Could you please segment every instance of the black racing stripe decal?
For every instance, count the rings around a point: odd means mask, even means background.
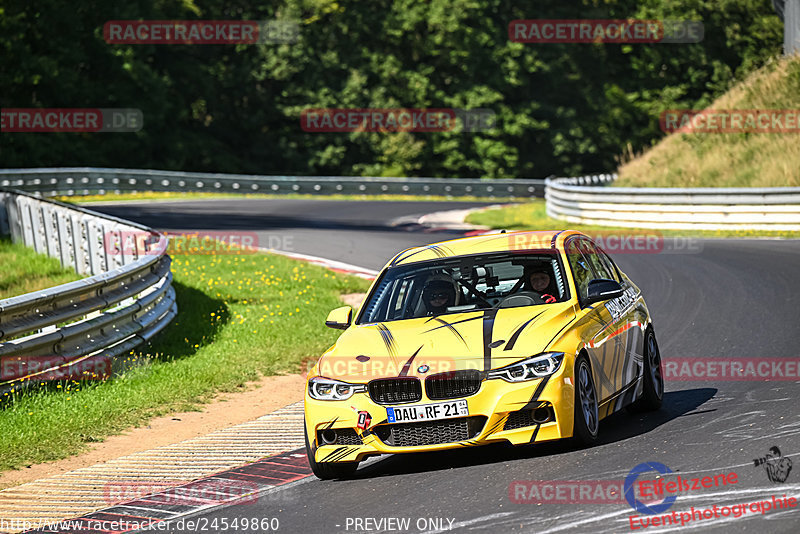
[[[382,323],[377,324],[377,328],[380,334],[389,354],[393,356],[396,355],[396,344],[392,334],[388,327]]]
[[[486,436],[487,435],[494,433],[499,428],[504,425],[507,420],[509,416],[510,415],[506,415],[503,417],[486,432]]]
[[[459,320],[448,324],[455,325],[475,320],[480,319],[484,316],[481,315],[477,315],[477,316]],[[436,328],[440,328],[442,327],[438,327]]]
[[[452,251],[446,247],[434,244],[428,246],[399,258],[394,261],[393,265],[404,261],[412,257],[417,254],[427,251],[432,251],[437,257],[442,258],[447,256],[452,255]]]
[[[329,430],[338,419],[339,418],[338,416],[332,420],[328,422],[324,428],[324,430]]]
[[[540,424],[536,424],[536,425],[535,429],[534,429],[529,443],[534,443],[539,430],[541,425]]]
[[[332,461],[331,458],[335,455],[336,455],[340,454],[343,450],[346,451],[348,447],[344,446],[336,449],[320,460],[320,462]]]
[[[326,461],[333,462],[338,461],[343,458],[345,457],[351,452],[349,447],[343,447],[344,450],[340,453],[334,457]]]
[[[395,266],[399,259],[402,255],[413,247],[410,247],[400,252],[389,262],[390,266]]]
[[[570,321],[562,327],[553,337],[544,347],[548,347],[568,326],[570,326],[572,321]]]
[[[533,409],[537,407],[539,403],[538,398],[542,393],[551,375],[546,375],[548,376],[543,377],[541,381],[534,392],[530,400],[525,405],[521,410],[529,409]]]
[[[503,240],[508,241],[510,237],[506,234],[499,234],[497,235],[499,236],[490,238],[477,242],[472,245],[473,247],[478,246],[482,246],[488,243],[499,240]]]
[[[484,312],[483,317],[483,335],[484,357],[484,371],[487,371],[491,369],[491,349],[493,326],[498,310],[496,309],[489,309]]]
[[[401,371],[398,376],[403,377],[408,376],[408,372],[410,368],[411,364],[423,347],[423,346],[419,347],[404,365]]]
[[[533,321],[538,317],[544,313],[544,311],[542,311],[521,325],[512,335],[507,344],[503,350],[505,351],[512,350],[516,342],[520,336],[523,330]]]
[[[564,230],[562,230],[553,235],[552,239],[551,240],[551,248],[555,249],[555,245],[557,238]]]
[[[450,323],[438,317],[432,317],[443,325],[441,326],[435,327],[423,333],[428,333],[437,330],[441,328],[448,328],[448,330],[458,337],[465,346],[466,348],[467,344],[466,341],[457,329]]]

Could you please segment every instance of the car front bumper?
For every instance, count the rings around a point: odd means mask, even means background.
[[[573,362],[568,359],[563,362],[559,370],[550,376],[520,383],[510,383],[500,379],[483,380],[477,393],[462,398],[467,401],[469,418],[446,419],[420,423],[388,423],[387,406],[410,406],[448,401],[431,400],[423,393],[422,400],[411,404],[385,405],[374,402],[367,393],[358,393],[344,401],[325,401],[312,399],[306,390],[305,403],[305,429],[316,462],[346,462],[359,461],[374,455],[445,450],[505,441],[517,445],[559,439],[572,436],[574,411],[574,380],[572,376]],[[550,418],[547,422],[537,423],[527,417],[537,408],[549,410]],[[331,444],[321,444],[320,431],[335,431],[338,441]],[[418,441],[429,444],[392,446],[393,437],[403,434],[405,443]],[[371,420],[366,429],[358,428],[359,412],[367,412]],[[428,443],[432,439],[444,442]]]

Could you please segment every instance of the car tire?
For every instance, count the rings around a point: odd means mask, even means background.
[[[635,413],[639,412],[654,411],[662,407],[664,388],[663,371],[661,358],[654,332],[652,328],[648,328],[645,334],[644,347],[643,372],[643,392],[640,398],[629,406],[630,411]]]
[[[573,438],[581,445],[590,445],[597,441],[599,432],[599,412],[597,394],[588,360],[582,353],[576,361],[575,368],[575,401]]]
[[[304,424],[304,432],[306,452],[310,468],[315,476],[321,480],[342,479],[346,479],[352,477],[356,472],[359,462],[316,462],[314,458],[314,452],[311,447],[305,429],[305,421]]]

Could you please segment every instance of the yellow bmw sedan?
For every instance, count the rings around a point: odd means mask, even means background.
[[[457,239],[406,250],[392,258],[375,279],[358,314],[348,306],[331,311],[325,324],[344,331],[309,372],[305,400],[305,429],[307,454],[312,471],[321,479],[346,478],[355,472],[359,462],[373,455],[452,449],[505,441],[515,445],[570,438],[589,445],[597,439],[600,420],[621,409],[650,410],[660,409],[664,388],[661,361],[651,318],[640,290],[592,240],[579,231],[512,232]]]

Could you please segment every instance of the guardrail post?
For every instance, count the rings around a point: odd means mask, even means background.
[[[785,0],[783,16],[784,22],[784,54],[791,55],[800,52],[800,0]]]
[[[6,204],[10,197],[7,193],[0,192],[0,236],[10,236],[10,229]]]

